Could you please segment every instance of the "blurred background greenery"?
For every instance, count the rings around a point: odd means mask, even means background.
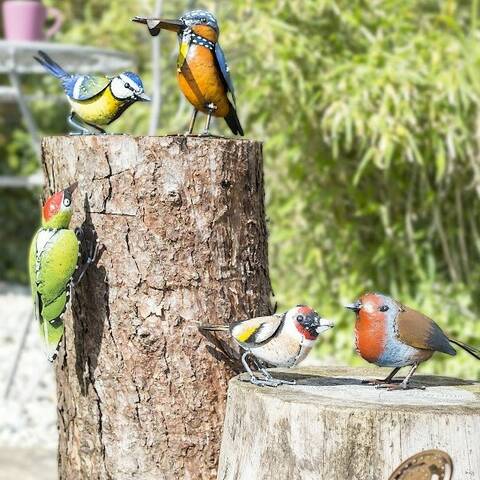
[[[340,307],[369,289],[388,293],[434,317],[450,334],[479,347],[480,341],[480,233],[480,153],[480,26],[478,20],[478,1],[428,0],[283,0],[180,1],[164,3],[164,16],[175,17],[191,7],[205,7],[217,13],[221,28],[221,39],[236,84],[239,113],[248,137],[264,140],[267,212],[269,225],[271,276],[280,311],[296,303],[308,303],[338,322],[334,332],[326,334],[316,353],[321,359],[340,363],[363,364],[353,349],[353,316]],[[132,16],[152,13],[155,1],[113,2],[106,0],[46,0],[44,4],[62,9],[68,20],[55,41],[112,48],[134,54],[138,59],[138,69],[151,92],[151,40],[145,29],[130,22]],[[38,216],[37,192],[0,190],[0,280],[26,283],[25,253]],[[0,106],[0,174],[29,174],[38,167],[15,108]],[[162,101],[159,133],[186,131],[191,109],[181,97],[175,83],[176,38],[162,33]],[[478,363],[463,353],[446,364],[442,354],[421,368],[425,371],[480,378]],[[66,109],[45,101],[36,103],[33,109],[44,133],[64,132]],[[145,135],[149,122],[149,107],[135,106],[109,130]],[[28,89],[58,94],[58,82],[45,76],[26,79]],[[218,121],[217,131],[227,133]]]

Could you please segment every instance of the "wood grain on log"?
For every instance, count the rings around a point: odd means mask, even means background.
[[[224,411],[227,383],[233,372],[209,352],[205,339],[198,332],[195,322],[225,323],[271,312],[267,252],[261,144],[257,142],[214,138],[99,136],[45,138],[43,145],[43,161],[49,191],[57,191],[76,181],[80,184],[74,196],[74,214],[72,225],[95,229],[104,248],[100,258],[73,294],[72,306],[64,316],[66,327],[65,340],[57,361],[59,424],[59,467],[61,480],[103,479],[209,479],[215,476]]]
[[[445,451],[452,457],[455,478],[466,480],[478,480],[480,476],[480,384],[452,378],[415,376],[413,383],[427,385],[427,390],[392,391],[378,390],[370,386],[361,384],[361,379],[367,377],[384,378],[386,370],[343,368],[300,368],[282,375],[288,378],[297,377],[297,385],[274,388],[261,388],[235,378],[230,381],[227,410],[222,443],[218,480],[386,480],[402,462],[412,455],[425,450],[438,449]]]

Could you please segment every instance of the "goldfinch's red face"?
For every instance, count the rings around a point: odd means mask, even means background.
[[[310,307],[302,305],[299,306],[295,307],[287,312],[287,320],[292,322],[298,332],[307,340],[315,340],[319,334],[334,326],[331,321],[321,318],[321,316]]]

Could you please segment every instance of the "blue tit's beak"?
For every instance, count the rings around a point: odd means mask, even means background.
[[[155,18],[150,18],[134,17],[132,20],[133,22],[140,23],[147,25],[149,31],[152,36],[157,36],[162,29],[172,31],[179,33],[185,28],[184,22],[180,20],[170,20]]]
[[[357,313],[360,311],[361,307],[361,306],[360,302],[354,302],[356,303],[348,304],[344,305],[344,307]]]
[[[137,101],[146,102],[150,102],[151,100],[151,98],[143,92],[142,93],[136,94],[135,93],[135,98]]]

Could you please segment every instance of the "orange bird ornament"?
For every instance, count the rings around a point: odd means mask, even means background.
[[[405,306],[388,296],[377,293],[366,293],[355,303],[345,306],[355,312],[356,316],[355,333],[357,351],[365,360],[378,366],[394,368],[391,374],[385,379],[372,382],[377,388],[400,389],[408,389],[410,380],[419,364],[431,358],[436,351],[453,356],[457,354],[452,344],[461,348],[476,358],[480,360],[480,350],[447,336],[433,320],[421,313]],[[401,368],[410,365],[410,371],[402,382],[395,384],[393,378]]]
[[[181,91],[194,108],[188,134],[192,134],[198,111],[208,115],[203,135],[209,135],[211,116],[224,118],[233,134],[243,136],[244,132],[237,115],[234,87],[224,53],[218,42],[219,36],[219,28],[217,20],[210,12],[202,10],[194,10],[186,13],[177,20],[135,17],[132,21],[147,25],[149,31],[152,36],[158,35],[162,29],[177,32],[180,46],[177,62],[177,78]]]

